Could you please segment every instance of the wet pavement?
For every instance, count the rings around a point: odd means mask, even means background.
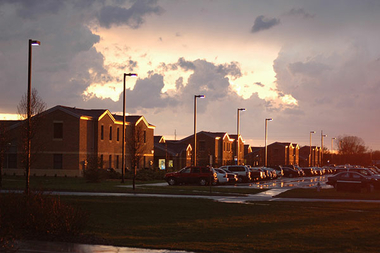
[[[105,245],[99,245],[77,244],[70,243],[50,242],[28,241],[24,242],[16,242],[15,246],[11,252],[24,253],[191,253],[187,251],[174,250],[158,249],[159,250],[151,249],[136,248],[126,247],[121,247]]]

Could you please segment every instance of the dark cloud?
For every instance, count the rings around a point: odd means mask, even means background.
[[[161,7],[157,5],[157,0],[136,0],[130,8],[125,8],[118,6],[114,6],[108,5],[101,8],[97,17],[100,25],[103,27],[109,28],[113,25],[127,25],[132,28],[135,29],[139,28],[145,21],[144,18],[146,15],[153,14],[159,15],[164,11]]]
[[[255,19],[254,24],[251,30],[252,33],[256,33],[263,30],[267,30],[279,24],[280,24],[280,19],[272,18],[267,18],[263,15],[260,15]]]
[[[172,98],[170,98],[167,94],[162,92],[163,86],[164,88],[163,76],[158,74],[154,74],[144,79],[138,79],[135,86],[133,90],[127,89],[127,107],[136,109],[141,108],[160,108],[168,106],[168,105],[173,106],[177,104],[178,102]]]
[[[260,87],[265,87],[265,85],[260,82],[255,82],[254,84]]]
[[[297,8],[299,9],[294,8],[292,9],[286,14],[292,16],[301,17],[305,19],[312,18],[316,17],[315,16],[315,15],[310,14],[307,12],[302,8]]]
[[[138,65],[137,61],[134,61],[130,59],[127,63],[127,64],[126,68],[127,67],[129,71],[134,71],[135,67],[136,69]]]
[[[191,70],[195,70],[196,67],[195,66],[193,62],[187,61],[183,58],[180,58],[177,63],[176,65],[180,67],[184,70],[186,71]]]
[[[242,75],[240,67],[240,64],[237,62],[232,62],[229,64],[222,64],[217,66],[217,70],[219,74],[220,73],[224,75],[230,75],[234,77],[235,79],[241,77]]]

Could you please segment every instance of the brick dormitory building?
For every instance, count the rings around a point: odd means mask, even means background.
[[[123,116],[115,115],[106,109],[92,110],[81,109],[57,105],[32,118],[32,124],[37,123],[31,143],[31,175],[64,176],[81,176],[90,159],[96,157],[101,165],[105,169],[111,168],[121,173]],[[153,166],[154,146],[154,132],[155,126],[149,124],[143,116],[126,116],[125,147],[126,169],[132,169],[132,156],[139,156],[137,168],[149,168]],[[0,121],[5,127],[6,142],[3,163],[3,173],[14,175],[21,175],[25,174],[23,143],[26,121]]]
[[[36,125],[33,132],[31,156],[31,175],[44,176],[83,176],[83,169],[88,168],[90,159],[97,159],[103,169],[111,168],[121,174],[122,152],[122,139],[123,119],[122,115],[116,115],[105,109],[81,109],[57,105],[32,118],[32,123]],[[125,162],[127,170],[133,170],[133,160],[138,170],[144,168],[178,170],[193,163],[194,134],[179,140],[166,140],[164,136],[154,136],[155,126],[148,123],[144,116],[126,116],[125,147]],[[217,132],[199,131],[197,135],[197,164],[217,167],[230,164],[246,164],[254,166],[264,166],[264,147],[253,147],[245,144],[242,137],[224,132]],[[25,171],[24,159],[25,155],[23,138],[25,131],[26,121],[4,121],[0,122],[0,150],[3,157],[3,173],[10,175],[23,175]],[[308,166],[309,162],[313,167],[321,164],[321,149],[314,146],[310,157],[310,146],[300,148],[298,144],[278,142],[274,142],[267,147],[268,166],[283,165],[293,165]]]

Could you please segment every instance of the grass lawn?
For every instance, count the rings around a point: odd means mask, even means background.
[[[122,184],[120,179],[110,180],[106,180],[99,183],[88,183],[84,178],[60,177],[40,177],[30,176],[30,190],[58,191],[90,192],[104,192],[127,193],[143,193],[166,194],[180,194],[184,195],[188,194],[197,195],[210,195],[210,187],[208,186],[187,185],[179,186],[170,186],[166,184],[163,186],[149,186],[148,183],[159,183],[157,182],[165,183],[165,181],[139,182],[136,183],[136,190],[132,190],[132,180],[125,180],[125,184]],[[256,189],[224,188],[211,187],[212,195],[224,195],[255,194],[266,190]],[[17,176],[3,176],[3,189],[12,190],[25,190],[25,177]],[[130,186],[128,187],[119,187],[121,186]]]
[[[345,199],[368,200],[380,200],[380,191],[378,190],[370,192],[363,190],[360,192],[337,191],[333,188],[329,189],[322,189],[319,192],[315,189],[311,189],[297,188],[299,189],[294,189],[281,193],[275,197],[288,198],[304,198],[327,199]]]
[[[199,252],[379,252],[380,244],[378,236],[380,232],[380,205],[365,203],[326,203],[258,202],[247,205],[215,202],[201,199],[138,198],[120,197],[96,197],[90,198],[65,196],[60,198],[91,213],[86,233],[105,238],[107,242],[113,245],[151,248],[180,249]]]

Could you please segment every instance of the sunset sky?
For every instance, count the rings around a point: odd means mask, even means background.
[[[321,129],[326,135],[325,146],[330,149],[332,137],[351,135],[360,137],[370,149],[380,150],[380,99],[380,1],[376,0],[261,0],[159,0],[155,1],[91,0],[0,0],[0,119],[9,118],[17,113],[17,105],[27,88],[28,39],[41,40],[41,45],[33,48],[32,85],[49,107],[62,105],[88,109],[109,109],[113,114],[122,112],[123,73],[138,73],[138,78],[127,77],[127,113],[144,115],[148,122],[156,126],[155,135],[163,135],[168,139],[181,138],[193,134],[193,103],[195,94],[204,94],[206,98],[197,100],[198,106],[197,130],[236,133],[237,108],[247,108],[240,115],[241,133],[247,144],[254,146],[264,146],[264,118],[274,118],[269,124],[268,142],[281,141],[309,145],[309,133],[314,129],[313,145],[321,145]]]

